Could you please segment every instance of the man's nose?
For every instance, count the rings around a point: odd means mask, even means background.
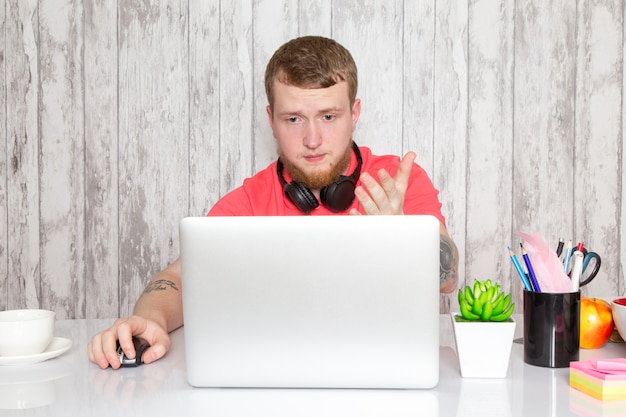
[[[314,149],[320,146],[322,142],[321,135],[321,131],[319,127],[315,122],[309,122],[307,126],[303,140],[303,144],[308,148]]]

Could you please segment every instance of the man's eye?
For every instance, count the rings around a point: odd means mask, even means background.
[[[290,123],[296,123],[298,119],[296,118],[298,117],[290,117],[286,120]]]
[[[329,121],[333,120],[334,119],[334,115],[328,114],[326,115],[324,115],[324,120]]]

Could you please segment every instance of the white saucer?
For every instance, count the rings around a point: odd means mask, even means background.
[[[72,345],[72,341],[68,339],[55,336],[44,352],[38,354],[18,356],[0,356],[0,365],[18,365],[31,364],[47,360],[58,356],[70,349]]]

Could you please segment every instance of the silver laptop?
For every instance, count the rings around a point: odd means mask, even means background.
[[[439,223],[434,216],[397,216],[191,217],[180,222],[180,239],[187,380],[192,386],[204,387],[377,388],[432,388],[439,383]]]

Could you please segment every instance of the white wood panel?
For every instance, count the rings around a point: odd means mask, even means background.
[[[247,176],[252,175],[253,157],[253,99],[254,95],[252,69],[253,71],[253,41],[252,2],[244,0],[229,2],[221,2],[220,71],[220,180],[220,194],[223,195],[239,186]]]
[[[189,215],[197,216],[206,214],[220,197],[220,182],[224,174],[220,168],[220,101],[222,90],[220,83],[220,29],[219,0],[191,0],[189,6],[189,104],[190,110],[189,131],[189,176]]]
[[[117,116],[118,92],[117,5],[113,2],[89,0],[84,3],[84,11],[85,127],[85,277],[86,308],[85,317],[113,317],[119,314],[119,292],[118,267],[119,262],[118,161],[118,121]]]
[[[616,261],[617,267],[615,271],[608,271],[608,275],[614,277],[618,280],[618,293],[621,295],[626,295],[626,282],[623,259],[626,247],[626,217],[626,171],[624,167],[623,159],[626,154],[626,144],[624,139],[626,128],[626,107],[624,103],[626,95],[626,70],[625,66],[626,56],[626,30],[624,26],[626,22],[626,6],[622,4],[622,50],[622,82],[621,91],[622,95],[621,110],[622,120],[619,138],[621,142],[620,175],[621,180],[619,189],[620,195],[620,206],[619,217],[616,221],[615,233],[619,233],[619,250]]]
[[[511,284],[519,280],[511,265],[506,247],[509,243],[512,214],[512,190],[511,183],[513,136],[513,91],[514,5],[511,1],[474,0],[469,5],[468,119],[467,160],[467,199],[465,256],[466,272],[464,278],[465,284],[472,284],[475,278],[482,280],[489,279],[499,282],[507,289],[517,288]]]
[[[7,118],[6,107],[6,80],[5,76],[6,72],[6,45],[7,41],[6,30],[6,11],[5,2],[0,2],[0,310],[7,309],[8,293],[8,257],[7,253],[8,243],[8,224],[7,185],[8,181],[7,160],[7,135],[6,122]]]
[[[435,20],[434,89],[434,138],[433,147],[434,159],[433,182],[440,191],[440,199],[442,203],[442,211],[447,220],[448,229],[459,250],[459,279],[462,283],[465,275],[465,243],[466,239],[465,222],[466,215],[467,125],[468,98],[467,94],[468,60],[467,54],[468,10],[467,1],[451,0],[449,1],[437,1]],[[448,304],[454,297],[449,298],[444,296],[441,300],[442,311],[448,311]]]
[[[187,6],[174,0],[138,3],[120,3],[119,16],[119,101],[120,263],[120,315],[129,315],[136,299],[152,276],[178,256],[178,222],[188,211],[189,176],[188,157],[188,139],[189,135]]]
[[[545,2],[525,0],[516,3],[515,26],[514,127],[513,167],[511,178],[513,193],[513,214],[512,231],[536,232],[542,234],[548,242],[556,247],[559,238],[576,240],[582,238],[574,233],[574,178],[583,172],[574,172],[575,126],[576,14],[576,4],[568,0]],[[511,241],[517,246],[520,239],[512,234]],[[522,286],[518,279],[516,294],[520,294]]]
[[[375,152],[381,154],[394,154],[398,155],[402,153],[402,124],[403,86],[402,1],[396,0],[384,2],[370,0],[366,1],[346,1],[333,3],[333,23],[332,31],[333,37],[351,52],[358,68],[359,83],[357,96],[361,98],[361,114],[354,136],[355,141],[360,145],[368,146]]]
[[[573,166],[574,180],[574,228],[577,238],[584,241],[588,248],[597,252],[602,256],[602,269],[593,282],[583,289],[583,294],[618,294],[617,270],[620,252],[620,243],[615,224],[619,216],[621,196],[620,180],[621,120],[623,61],[623,1],[617,0],[582,1],[578,7],[576,105],[575,158]],[[592,175],[577,175],[583,171]]]
[[[276,49],[290,39],[298,36],[297,18],[298,6],[298,0],[260,0],[255,3],[253,18],[253,28],[254,33],[253,44],[254,49],[252,66],[253,114],[252,123],[253,157],[252,173],[265,168],[271,162],[277,158],[276,145],[268,120],[266,109],[268,103],[265,90],[264,78],[266,65]]]
[[[403,113],[402,121],[403,139],[402,147],[404,152],[411,150],[416,152],[416,162],[432,177],[434,170],[434,156],[433,152],[434,134],[434,82],[435,26],[435,0],[429,1],[405,2],[403,13]]]
[[[40,138],[40,177],[41,289],[41,307],[55,310],[59,319],[75,316],[83,317],[85,311],[84,222],[84,135],[83,43],[82,37],[75,34],[83,32],[83,10],[81,1],[69,1],[63,4],[53,0],[39,1],[40,83],[39,114],[41,127]]]
[[[306,0],[299,0],[298,9],[298,20],[299,36],[314,35],[328,37],[332,37],[332,22],[333,0],[318,0],[314,1]]]
[[[7,180],[6,197],[8,218],[7,236],[8,276],[6,308],[35,308],[40,306],[40,274],[39,267],[40,257],[39,242],[39,162],[38,87],[39,83],[37,34],[39,30],[36,0],[25,1],[17,0],[8,0],[6,4],[6,56],[11,58],[6,60],[6,84]]]

